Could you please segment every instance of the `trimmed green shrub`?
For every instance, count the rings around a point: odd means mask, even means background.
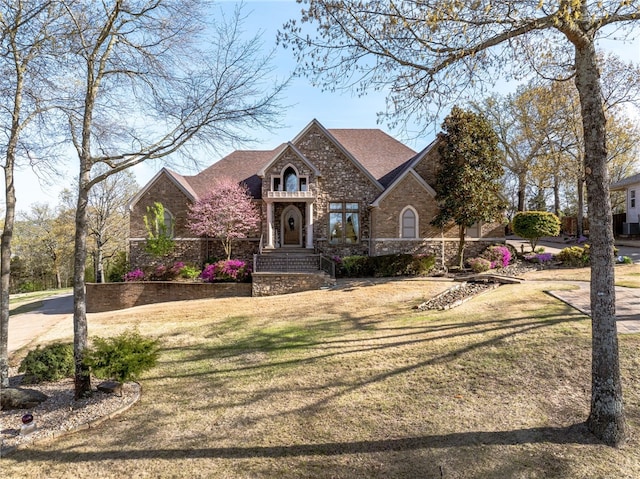
[[[562,262],[564,265],[574,267],[580,267],[587,266],[590,262],[589,249],[588,245],[584,248],[577,246],[573,246],[562,249],[556,256],[556,259]]]
[[[159,341],[141,336],[137,331],[127,331],[119,335],[111,338],[93,338],[93,346],[85,355],[84,362],[95,376],[102,379],[111,379],[121,382],[125,382],[138,379],[139,375],[155,366],[159,355]]]
[[[517,213],[512,220],[512,228],[515,234],[521,237],[529,240],[532,251],[535,251],[538,240],[542,237],[547,236],[559,236],[561,223],[558,217],[552,213],[540,211],[527,211]]]
[[[19,372],[25,373],[23,383],[28,384],[32,384],[49,381],[56,381],[68,377],[73,377],[75,368],[73,346],[72,344],[55,343],[42,347],[38,346],[35,350],[30,351],[22,361],[19,367]]]
[[[341,269],[342,274],[346,277],[361,277],[374,276],[374,271],[372,261],[369,261],[371,257],[365,256],[354,255],[342,258]]]
[[[491,263],[488,259],[477,257],[479,258],[473,258],[468,260],[469,265],[475,273],[481,273],[487,271],[491,269]]]
[[[389,277],[405,275],[427,275],[432,271],[435,265],[435,257],[430,255],[392,254],[391,255],[371,256],[372,257],[355,255],[342,258],[339,263],[339,272],[341,276],[348,277]]]

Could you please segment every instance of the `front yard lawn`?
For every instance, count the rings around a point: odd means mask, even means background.
[[[412,308],[452,284],[421,279],[344,282],[336,289],[273,297],[206,300],[150,305],[122,311],[89,315],[90,335],[114,335],[136,324],[142,333],[162,339],[160,364],[142,378],[142,398],[131,410],[96,428],[15,452],[1,462],[4,477],[372,478],[640,478],[640,446],[638,438],[640,387],[640,335],[620,336],[623,381],[630,440],[618,450],[598,444],[581,426],[589,411],[590,385],[590,322],[586,316],[545,294],[543,290],[567,287],[554,282],[562,276],[543,281],[503,286],[446,312],[418,312]]]

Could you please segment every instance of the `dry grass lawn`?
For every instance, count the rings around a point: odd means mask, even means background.
[[[1,461],[3,477],[92,478],[98,477],[283,478],[640,478],[640,446],[638,438],[640,386],[640,336],[624,335],[620,341],[629,441],[618,450],[598,444],[581,425],[588,415],[590,391],[590,325],[588,318],[544,293],[546,289],[561,289],[563,276],[555,273],[546,280],[500,287],[447,312],[417,312],[413,307],[451,284],[427,280],[363,281],[334,289],[268,298],[219,299],[145,306],[119,312],[90,315],[90,334],[105,336],[136,326],[144,333],[162,339],[161,363],[142,379],[142,400],[125,414],[96,428],[16,452]],[[640,271],[639,267],[624,267],[629,280]]]

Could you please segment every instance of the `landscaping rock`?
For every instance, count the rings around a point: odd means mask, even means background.
[[[122,395],[122,383],[115,381],[105,381],[97,385],[98,390],[106,393],[113,394]]]
[[[31,409],[48,399],[48,396],[36,390],[21,388],[5,388],[0,391],[0,402],[2,410],[25,409]]]
[[[427,310],[444,310],[456,307],[475,296],[485,291],[498,287],[499,283],[477,282],[463,282],[451,288],[423,303],[415,308],[422,311]]]

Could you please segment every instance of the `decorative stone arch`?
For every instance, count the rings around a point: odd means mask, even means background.
[[[304,227],[302,214],[299,208],[294,205],[288,205],[283,211],[281,217],[281,247],[302,247],[303,231]]]
[[[307,175],[301,175],[299,169],[292,163],[288,163],[280,170],[280,174],[272,177],[272,190],[275,191],[295,192],[300,191],[306,191],[308,188],[309,179]]]
[[[399,217],[399,238],[415,239],[419,237],[419,216],[417,211],[412,205],[407,205],[401,210]]]

